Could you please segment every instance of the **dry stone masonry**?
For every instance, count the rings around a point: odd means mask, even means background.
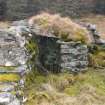
[[[63,72],[69,70],[67,71],[79,72],[86,69],[88,65],[88,49],[87,45],[83,44],[80,42],[76,42],[70,41],[72,42],[66,42],[62,41],[57,38],[43,36],[39,36],[38,39],[38,44],[37,42],[39,49],[39,60],[43,67],[50,71],[57,72],[61,71]]]
[[[11,28],[5,29],[0,29],[0,75],[7,74],[15,74],[20,76],[19,80],[15,81],[12,81],[0,82],[0,105],[23,105],[23,102],[27,99],[23,97],[22,90],[24,87],[24,75],[26,71],[27,73],[26,67],[27,67],[26,63],[29,58],[27,51],[25,46],[27,42],[29,37],[33,38],[34,41],[35,39],[35,45],[37,41],[38,50],[39,48],[39,53],[37,61],[39,65],[38,65],[41,69],[43,68],[49,70],[53,69],[51,70],[54,72],[56,72],[56,70],[61,71],[67,70],[75,72],[79,72],[83,69],[84,70],[88,65],[88,49],[86,45],[82,44],[79,42],[67,42],[59,41],[60,39],[54,37],[50,37],[41,35],[36,35],[36,33],[33,33],[31,29],[28,25],[27,20],[22,20],[24,21],[17,21],[13,22],[12,26],[9,27]],[[13,70],[9,70],[8,66],[9,67],[13,67]],[[32,62],[34,63],[32,64],[36,66],[36,62]],[[6,67],[7,69],[4,68]]]
[[[25,63],[26,59],[25,53],[25,49],[20,47],[19,44],[18,39],[17,41],[17,36],[16,38],[14,34],[14,37],[13,35],[9,33],[4,30],[0,30],[0,65],[2,66],[6,65],[4,66],[15,66],[20,65]]]
[[[6,29],[0,29],[0,76],[4,75],[18,76],[18,78],[19,79],[15,80],[17,78],[13,77],[15,78],[12,80],[8,78],[10,80],[1,81],[0,79],[0,105],[23,105],[24,98],[22,92],[23,94],[24,82],[24,75],[26,71],[26,67],[27,57],[26,50],[24,46],[25,46],[25,38],[24,36],[20,36],[22,35],[22,31],[19,29],[23,29],[18,26],[11,26],[10,28]],[[8,68],[12,68],[12,70],[10,69]]]
[[[60,46],[60,59],[61,57],[60,61],[60,65],[63,71],[66,70],[72,71],[74,72],[78,72],[84,70],[85,70],[88,65],[88,50],[87,45],[82,44],[79,42],[60,42],[62,41],[59,42]]]

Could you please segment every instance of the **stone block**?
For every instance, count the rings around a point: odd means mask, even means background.
[[[68,48],[70,49],[61,49],[61,55],[63,52],[63,54],[67,53],[71,53],[72,55],[72,53],[76,54],[78,52],[77,49],[72,49]]]
[[[62,71],[64,68],[64,70],[68,69],[66,70],[74,71],[78,71],[78,72],[82,70],[80,69],[83,69],[87,67],[88,65],[88,50],[87,46],[83,44],[78,42],[79,43],[73,42],[69,43],[71,42],[65,42],[61,43],[60,41],[61,46],[60,49],[61,49],[60,54],[61,52],[60,58],[61,56],[61,65]]]
[[[20,46],[20,41],[19,40],[15,35],[15,34],[10,33],[9,30],[0,30],[0,65],[3,66],[16,66],[20,65],[25,64],[25,63],[27,59],[25,48]]]

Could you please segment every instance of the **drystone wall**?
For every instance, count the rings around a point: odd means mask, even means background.
[[[0,65],[3,66],[18,66],[24,64],[25,64],[27,58],[26,57],[25,51],[24,47],[20,47],[20,45],[18,37],[16,37],[16,36],[9,33],[2,29],[1,31],[0,29]]]
[[[25,38],[24,36],[20,36],[22,35],[22,31],[20,30],[19,26],[11,26],[10,28],[6,29],[0,29],[0,105],[23,105],[25,97],[24,99],[24,95],[23,92],[25,77],[24,79],[25,72],[26,74],[26,69],[27,65],[26,64],[28,57],[26,53],[25,44]],[[2,77],[7,79],[1,79]],[[13,79],[12,77],[13,75]],[[13,69],[10,69],[11,68]]]
[[[40,39],[38,43],[39,51],[39,61],[41,62],[42,66],[48,70],[56,73],[57,72],[63,71],[61,72],[68,71],[79,72],[83,70],[87,70],[86,69],[88,66],[88,49],[87,45],[83,44],[80,42],[65,42],[58,40],[60,39],[50,37],[50,38],[45,37],[41,36],[37,39]]]
[[[62,71],[67,70],[75,72],[78,72],[84,70],[85,70],[88,65],[88,50],[87,45],[82,44],[79,42],[59,42],[60,44],[60,59],[61,57],[60,62],[61,69],[64,70]]]
[[[56,67],[56,69],[60,67],[63,69],[70,69],[76,71],[74,70],[82,69],[88,66],[88,50],[87,46],[77,42],[68,42],[56,41],[59,39],[50,37],[45,36],[41,36],[41,35],[34,40],[38,40],[37,42],[39,49],[39,60],[42,65],[49,70],[50,68],[55,69]],[[26,48],[24,48],[25,43],[27,42],[26,37],[29,34],[31,34],[31,30],[26,24],[26,20],[24,21],[15,22],[12,24],[16,26],[11,26],[8,31],[6,30],[0,30],[0,65],[11,66],[20,66],[25,64],[27,60]],[[25,33],[25,36],[20,36],[23,35],[24,35]],[[34,36],[35,36],[35,34],[33,35]]]
[[[26,68],[27,67],[26,63],[30,57],[35,57],[37,56],[32,56],[27,50],[25,45],[26,45],[27,42],[29,44],[29,48],[31,47],[33,51],[34,47],[32,47],[35,43],[36,45],[36,39],[37,41],[39,51],[36,61],[37,60],[38,63],[35,62],[35,58],[31,58],[33,59],[32,64],[36,66],[38,65],[40,68],[46,70],[44,69],[50,70],[53,72],[59,72],[62,70],[64,73],[64,70],[67,70],[75,72],[79,72],[83,69],[84,70],[88,65],[88,51],[87,46],[77,42],[67,42],[59,41],[58,38],[55,38],[49,37],[33,34],[31,34],[31,30],[30,27],[27,26],[27,24],[26,20],[22,21],[15,21],[10,28],[6,29],[0,29],[0,76],[4,74],[9,75],[10,74],[14,75],[14,74],[19,76],[18,80],[14,81],[15,80],[1,81],[0,79],[0,105],[24,105],[24,101],[25,103],[27,101],[27,97],[24,97],[24,93],[23,91],[24,87],[24,83],[25,79],[24,76],[27,71]],[[30,43],[28,39],[30,39],[30,37],[34,41],[33,37],[36,38],[34,43]],[[13,69],[11,70],[10,71],[8,67],[12,67]],[[37,53],[35,52],[30,52],[34,55],[35,54]],[[16,94],[11,94],[14,93]]]

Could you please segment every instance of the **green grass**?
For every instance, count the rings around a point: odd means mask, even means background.
[[[81,73],[75,76],[71,75],[73,74],[63,73],[59,74],[55,75],[56,74],[52,74],[48,76],[39,75],[35,76],[34,75],[33,81],[32,79],[32,75],[30,81],[26,81],[26,82],[30,82],[30,83],[27,84],[27,90],[29,90],[25,93],[31,97],[28,93],[32,93],[33,96],[32,97],[37,94],[37,96],[40,89],[41,85],[46,83],[50,85],[59,92],[62,93],[68,94],[70,96],[75,96],[79,95],[80,91],[85,88],[89,86],[93,87],[94,88],[95,88],[97,94],[102,95],[104,95],[105,97],[105,75],[103,75],[104,73],[99,72],[92,68],[88,68],[90,69],[85,73]],[[48,93],[45,92],[49,97],[50,97]],[[41,91],[43,92],[45,91]],[[31,81],[32,80],[32,81],[31,83]]]
[[[26,88],[24,89],[25,93],[25,94],[28,98],[26,105],[42,105],[37,103],[43,102],[47,102],[46,101],[50,103],[51,102],[56,102],[55,100],[60,97],[64,97],[65,95],[65,94],[71,97],[71,96],[75,97],[81,94],[81,90],[83,94],[84,93],[88,91],[90,91],[86,89],[90,88],[88,87],[93,87],[91,88],[95,89],[95,93],[99,96],[105,96],[105,73],[104,69],[103,72],[98,71],[94,70],[96,69],[90,68],[89,69],[87,72],[83,73],[81,73],[75,76],[72,74],[67,73],[53,74],[49,74],[48,76],[44,76],[40,74],[32,74],[34,73],[28,74],[26,81]],[[54,89],[53,91],[45,90],[44,90],[41,88],[43,84],[48,84]],[[64,94],[64,96],[60,95],[58,94]],[[87,91],[83,91],[86,90],[87,90]]]
[[[89,69],[89,71],[87,73],[81,74],[78,75],[77,78],[76,82],[72,85],[68,86],[70,87],[65,88],[65,92],[71,96],[77,96],[75,95],[79,94],[80,91],[83,87],[87,86],[91,86],[95,88],[96,89],[96,93],[103,95],[105,95],[105,75],[103,75],[103,73],[98,72],[93,69]]]
[[[93,67],[105,67],[105,51],[99,51],[95,52],[95,53],[90,55],[90,59],[91,57],[90,62]]]

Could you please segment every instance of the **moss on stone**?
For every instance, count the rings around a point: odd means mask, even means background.
[[[19,80],[20,78],[21,77],[17,74],[0,74],[0,82],[14,82]]]

